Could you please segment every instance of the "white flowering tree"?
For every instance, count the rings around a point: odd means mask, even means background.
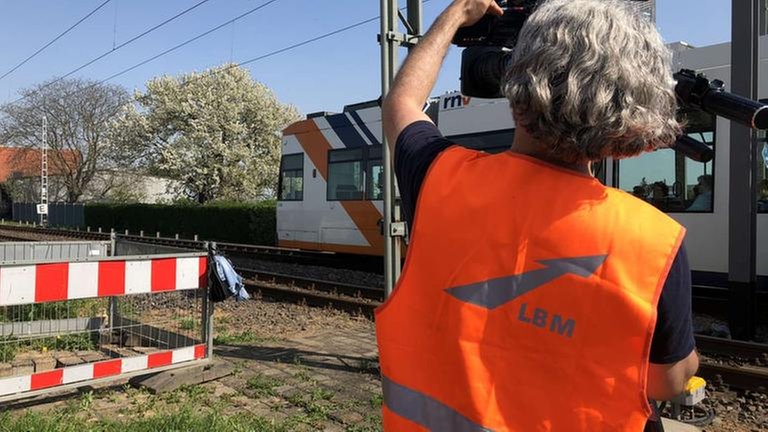
[[[181,181],[182,189],[179,193],[202,203],[214,200],[251,200],[274,196],[279,172],[281,129],[300,118],[294,107],[280,103],[269,88],[253,80],[247,70],[233,65],[226,65],[199,73],[192,73],[177,77],[163,76],[148,81],[146,93],[136,92],[135,103],[116,122],[113,132],[114,142],[127,165],[149,168],[152,173]]]

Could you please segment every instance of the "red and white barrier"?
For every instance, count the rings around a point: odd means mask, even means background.
[[[204,289],[208,286],[207,253],[184,253],[176,255],[163,255],[155,257],[137,256],[76,260],[65,262],[32,262],[0,265],[0,307],[8,316],[27,317],[27,313],[21,305],[57,302],[91,298],[109,298],[109,315],[96,317],[99,328],[89,328],[92,319],[70,314],[68,307],[60,314],[34,315],[4,325],[3,336],[10,336],[5,345],[23,344],[30,335],[50,338],[75,331],[91,333],[91,337],[109,335],[109,345],[116,335],[122,338],[124,333],[153,341],[151,346],[163,346],[171,349],[147,354],[129,352],[123,357],[65,367],[29,374],[29,370],[13,367],[13,372],[25,374],[0,378],[0,400],[16,399],[27,394],[74,384],[80,386],[97,379],[126,377],[159,368],[167,369],[182,366],[206,359],[213,342],[209,324],[212,316],[212,304],[207,301],[207,292],[202,291],[193,295],[179,297],[188,299],[188,313],[201,319],[199,338],[175,333],[176,328],[156,327],[150,322],[141,322],[142,316],[130,320],[128,325],[115,325],[123,322],[117,297],[162,292]],[[70,330],[71,321],[87,319],[87,327]],[[202,316],[195,308],[194,299],[202,299]],[[5,373],[11,365],[4,359]],[[160,341],[163,336],[169,341]]]
[[[7,265],[0,267],[0,306],[5,306],[123,295],[203,288],[207,287],[207,257],[193,256],[131,260],[106,260],[75,262],[43,263],[24,265]]]
[[[142,355],[109,360],[62,368],[33,374],[0,379],[0,397],[54,387],[69,384],[109,377],[115,377],[119,375],[202,359],[206,357],[206,344],[192,346]]]

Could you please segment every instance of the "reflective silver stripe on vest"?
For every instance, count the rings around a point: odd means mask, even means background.
[[[404,418],[436,432],[448,432],[452,431],[463,432],[493,432],[493,430],[477,424],[446,405],[424,394],[393,382],[386,377],[382,375],[382,381],[384,402],[391,411]]]
[[[524,272],[519,274],[497,278],[461,286],[446,289],[447,293],[461,301],[469,303],[488,309],[493,309],[509,302],[566,274],[574,274],[584,278],[591,277],[609,255],[596,255],[580,257],[543,260],[538,261],[544,268]]]

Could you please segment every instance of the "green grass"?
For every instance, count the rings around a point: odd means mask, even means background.
[[[89,410],[93,404],[94,398],[94,392],[92,391],[87,391],[83,393],[82,392],[80,399],[80,409],[83,410]]]
[[[94,350],[96,347],[90,333],[79,333],[75,334],[65,335],[54,337],[56,338],[41,339],[40,341],[50,344],[45,346],[48,349],[63,350],[67,351]]]
[[[198,327],[197,320],[193,318],[187,317],[180,319],[180,328],[183,330],[193,330],[197,328]]]
[[[0,409],[0,432],[12,431],[59,432],[187,432],[235,432],[242,431],[287,432],[295,430],[295,424],[302,422],[302,418],[290,418],[281,422],[251,414],[246,411],[234,413],[226,408],[233,406],[225,395],[211,399],[211,390],[201,386],[183,386],[175,391],[162,394],[151,394],[145,389],[138,389],[126,386],[121,394],[127,398],[115,412],[104,411],[104,407],[98,404],[98,400],[109,400],[116,392],[89,391],[69,400],[61,407],[45,412],[21,411],[10,412]],[[122,414],[121,419],[114,419],[113,414]],[[108,415],[108,420],[98,419]]]
[[[378,394],[371,397],[370,402],[371,407],[375,409],[379,409],[382,407],[383,403],[383,396]]]
[[[133,302],[125,301],[117,301],[117,310],[119,315],[126,318],[137,318],[137,310],[136,306]]]
[[[344,432],[377,432],[382,431],[382,427],[379,420],[375,418],[370,418],[360,424],[351,425],[346,428]]]
[[[11,336],[0,336],[0,362],[8,362],[14,359],[18,351],[19,347],[15,337]]]
[[[259,374],[247,380],[246,384],[247,388],[253,390],[255,395],[259,397],[272,396],[275,394],[274,389],[282,384],[279,380]]]
[[[271,432],[287,432],[291,430],[285,424],[277,424],[265,418],[244,413],[233,416],[223,416],[216,413],[200,413],[192,407],[186,406],[176,412],[160,414],[150,418],[135,418],[122,421],[112,421],[94,422],[64,411],[57,413],[42,413],[27,412],[20,416],[15,417],[7,413],[0,414],[0,432],[13,431],[24,432],[28,431],[43,432],[105,432],[109,431],[128,432],[163,432],[167,431],[234,432],[258,431]]]
[[[51,350],[74,351],[83,351],[94,350],[96,346],[92,338],[91,332],[86,332],[29,340],[19,339],[12,336],[0,337],[0,361],[4,362],[8,362],[13,360],[17,354],[24,352]]]
[[[36,304],[20,305],[0,311],[0,321],[9,322],[16,322],[31,321],[45,319],[61,319],[79,317],[92,317],[101,316],[106,310],[106,303],[104,299],[79,299],[65,302],[56,302]]]
[[[291,395],[286,398],[290,403],[303,409],[305,413],[300,422],[306,423],[312,426],[319,426],[325,421],[329,420],[329,415],[333,412],[339,409],[339,405],[332,401],[335,393],[329,390],[320,387],[316,387],[310,392],[302,392]]]

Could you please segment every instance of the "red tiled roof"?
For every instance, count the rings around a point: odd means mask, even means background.
[[[40,175],[41,167],[41,154],[39,149],[34,149],[15,147],[0,147],[0,182],[4,182],[13,177],[32,177]],[[58,165],[54,160],[54,151],[49,150],[49,175],[53,176],[62,174],[63,170],[56,167]],[[77,159],[74,151],[64,149],[63,154],[65,159],[69,165],[73,165]]]

